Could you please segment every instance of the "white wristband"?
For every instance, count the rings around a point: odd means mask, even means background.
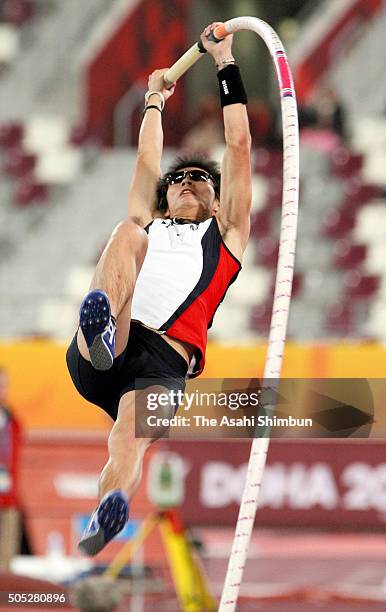
[[[165,99],[162,93],[154,90],[155,91],[148,91],[145,95],[145,101],[147,105],[149,100],[150,96],[154,95],[158,95],[160,97],[161,101],[161,111],[162,111],[165,105]]]
[[[216,67],[218,68],[222,68],[230,64],[235,64],[236,60],[234,58],[230,58],[228,59],[222,60],[218,63],[216,63]]]

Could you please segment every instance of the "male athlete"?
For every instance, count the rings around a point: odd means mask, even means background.
[[[160,168],[163,140],[161,116],[164,104],[173,93],[174,87],[166,89],[163,78],[166,70],[157,70],[149,77],[143,121],[141,126],[135,171],[130,188],[128,217],[115,228],[97,266],[90,289],[80,308],[80,327],[67,353],[67,364],[76,389],[89,401],[103,408],[115,421],[108,440],[109,459],[100,476],[100,501],[79,544],[80,550],[94,556],[123,528],[128,517],[128,502],[139,486],[144,454],[150,443],[161,436],[163,430],[141,438],[135,430],[135,413],[141,414],[149,392],[184,391],[186,377],[199,375],[204,366],[207,332],[216,310],[239,271],[249,235],[251,194],[250,135],[246,108],[247,98],[239,72],[232,54],[232,35],[217,44],[207,40],[218,23],[207,27],[201,35],[202,44],[217,64],[226,147],[222,163],[220,196],[220,175],[216,164],[201,158],[179,158],[162,178]],[[158,409],[157,416],[172,417],[177,407],[171,403]]]

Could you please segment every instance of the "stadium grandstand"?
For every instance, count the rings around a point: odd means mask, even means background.
[[[300,132],[300,201],[294,278],[282,373],[284,382],[279,414],[288,403],[304,416],[319,414],[318,427],[308,435],[281,432],[271,441],[237,610],[369,611],[386,609],[386,418],[384,413],[386,346],[386,107],[384,65],[386,7],[382,0],[79,0],[0,0],[0,517],[0,612],[29,609],[165,611],[214,609],[220,599],[244,485],[251,439],[184,439],[181,433],[152,445],[146,457],[143,480],[124,531],[95,558],[82,557],[76,546],[98,493],[98,475],[106,459],[106,443],[111,423],[106,415],[80,397],[73,388],[65,364],[65,350],[78,325],[79,305],[87,291],[96,263],[114,226],[126,215],[128,190],[136,159],[136,146],[148,76],[156,68],[170,66],[196,41],[205,24],[248,15],[262,19],[278,32],[286,50],[296,89]],[[272,61],[262,41],[252,32],[235,33],[234,51],[249,95],[248,111],[252,138],[253,195],[250,238],[239,277],[219,310],[210,331],[206,367],[197,384],[206,393],[230,382],[237,386],[262,378],[272,312],[279,247],[283,176],[283,146],[280,99]],[[163,117],[165,140],[163,171],[179,151],[198,150],[220,162],[224,148],[222,118],[213,66],[205,56],[180,79]],[[198,567],[207,603],[184,600],[184,589]],[[141,528],[156,512],[159,523],[141,540]],[[181,545],[188,546],[192,561],[182,561]],[[186,574],[177,576],[180,564]]]

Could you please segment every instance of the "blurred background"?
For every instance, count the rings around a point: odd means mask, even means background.
[[[155,507],[176,506],[200,557],[212,592],[217,598],[221,590],[243,486],[250,445],[248,441],[185,442],[161,441],[148,453],[142,487],[133,504],[131,528],[92,561],[79,557],[75,545],[96,499],[98,474],[106,459],[109,418],[75,394],[64,364],[66,344],[76,329],[79,304],[87,289],[96,261],[114,225],[126,214],[127,195],[148,74],[156,68],[170,66],[198,37],[206,23],[247,15],[262,18],[278,31],[288,54],[298,96],[301,146],[301,183],[298,247],[283,376],[297,378],[349,378],[358,379],[386,377],[386,105],[383,55],[386,25],[386,5],[379,0],[78,0],[0,0],[0,610],[10,610],[4,592],[65,593],[66,609],[185,610],[175,597],[171,569],[160,534],[156,531],[141,545],[133,562],[114,583],[94,580]],[[281,440],[272,442],[239,605],[239,610],[384,610],[386,605],[386,444],[381,437],[365,441],[352,432],[343,440]],[[253,141],[253,188],[252,229],[242,273],[218,313],[210,337],[205,378],[248,378],[262,376],[270,320],[278,249],[282,179],[282,154],[280,101],[272,63],[265,46],[253,32],[239,32],[233,46],[249,95],[248,110]],[[164,113],[165,143],[164,170],[178,149],[195,149],[221,160],[223,134],[214,65],[205,56],[182,78]],[[378,395],[374,420],[384,407],[384,395]],[[73,609],[69,605],[68,592],[74,592]]]

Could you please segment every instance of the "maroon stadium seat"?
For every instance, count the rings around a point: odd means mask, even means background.
[[[334,246],[334,265],[340,269],[350,269],[355,268],[363,262],[366,256],[367,250],[366,245],[353,243],[347,239],[341,239],[336,242]]]
[[[355,227],[355,211],[354,211],[345,207],[341,209],[331,208],[326,210],[322,222],[322,234],[330,238],[338,238],[343,237]]]
[[[35,10],[34,3],[30,0],[5,0],[3,4],[2,16],[3,20],[9,23],[17,26],[21,26],[33,18],[35,14]]]
[[[342,178],[350,178],[359,174],[363,165],[363,156],[360,154],[355,154],[343,147],[339,147],[332,152],[331,159],[331,171],[333,175]]]
[[[256,263],[259,265],[270,268],[274,268],[277,267],[279,246],[278,241],[270,236],[266,236],[257,241],[256,250],[256,256],[257,254]]]
[[[265,209],[253,214],[251,218],[251,235],[256,238],[259,238],[269,236],[271,232],[271,218],[270,211]]]
[[[270,150],[263,148],[257,148],[255,154],[255,173],[262,174],[267,177],[278,176],[282,173],[283,165],[283,156],[281,150]]]
[[[365,184],[357,180],[351,180],[346,184],[344,192],[343,207],[357,208],[365,204],[371,200],[382,196],[382,190],[379,186],[371,184]]]
[[[14,195],[14,203],[19,206],[27,206],[33,203],[44,203],[48,201],[49,197],[49,191],[47,186],[41,183],[35,182],[32,178],[21,180],[17,183]]]
[[[21,123],[15,122],[7,122],[0,124],[0,146],[3,148],[15,147],[19,144],[23,136],[23,127]]]
[[[357,270],[352,270],[345,273],[343,280],[347,298],[364,299],[372,297],[378,290],[380,280],[378,276],[368,276]]]
[[[266,199],[265,207],[271,209],[275,209],[281,206],[282,200],[282,194],[283,184],[282,177],[271,177],[268,184],[267,198]]]
[[[21,148],[17,147],[7,151],[4,162],[3,170],[6,175],[13,178],[21,178],[31,173],[35,165],[36,161],[35,155],[25,153]]]
[[[100,142],[97,137],[94,136],[86,123],[80,123],[75,125],[71,128],[69,140],[70,144],[76,147],[81,147],[89,144],[95,146],[100,146]]]

